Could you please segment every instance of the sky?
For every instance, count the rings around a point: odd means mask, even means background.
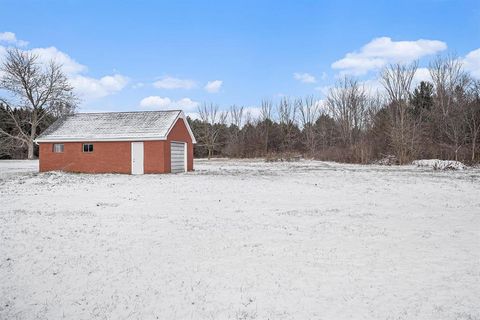
[[[80,112],[182,109],[193,115],[200,103],[217,103],[223,110],[234,104],[243,106],[255,114],[262,99],[278,100],[282,97],[298,97],[313,96],[323,100],[329,87],[345,75],[355,77],[372,90],[378,89],[377,72],[390,63],[419,61],[418,81],[428,79],[427,62],[439,55],[455,54],[464,63],[464,67],[475,77],[480,79],[480,0],[455,1],[444,0],[390,1],[261,1],[144,1],[0,0],[0,59],[6,48],[14,46],[37,53],[40,62],[54,59],[62,64],[81,101],[79,108]]]

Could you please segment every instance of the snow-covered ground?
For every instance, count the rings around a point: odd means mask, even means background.
[[[16,175],[20,173],[29,173],[38,171],[38,161],[20,160],[0,160],[0,179],[8,175]]]
[[[480,319],[480,169],[446,172],[412,166],[393,167],[349,165],[322,162],[270,163],[255,161],[196,161],[196,172],[176,175],[97,175],[54,173],[37,174],[37,162],[0,161],[0,319],[415,319]]]

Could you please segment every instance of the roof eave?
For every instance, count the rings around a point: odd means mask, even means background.
[[[144,137],[124,137],[94,138],[90,137],[68,138],[43,138],[35,139],[34,142],[38,144],[39,143],[65,142],[105,142],[138,141],[153,141],[157,140],[161,141],[166,140],[166,137],[152,136],[146,136]]]

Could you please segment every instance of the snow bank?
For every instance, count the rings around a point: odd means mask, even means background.
[[[453,161],[434,159],[424,159],[422,160],[416,160],[412,162],[412,164],[417,166],[418,167],[427,167],[432,168],[435,170],[463,170],[467,169],[467,166],[466,166],[462,163],[458,161]]]

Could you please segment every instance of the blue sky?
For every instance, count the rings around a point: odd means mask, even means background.
[[[164,1],[23,1],[0,0],[2,15],[0,22],[0,51],[9,46],[18,46],[26,50],[32,50],[45,59],[54,57],[63,63],[82,100],[80,111],[138,110],[180,108],[193,113],[198,102],[215,102],[225,108],[232,104],[254,107],[263,99],[276,99],[284,95],[291,97],[314,95],[321,98],[331,84],[343,74],[353,75],[374,88],[377,72],[386,63],[419,60],[422,66],[437,54],[454,53],[464,60],[467,69],[480,79],[480,1],[421,0],[417,1]],[[420,70],[419,79],[427,76]]]

